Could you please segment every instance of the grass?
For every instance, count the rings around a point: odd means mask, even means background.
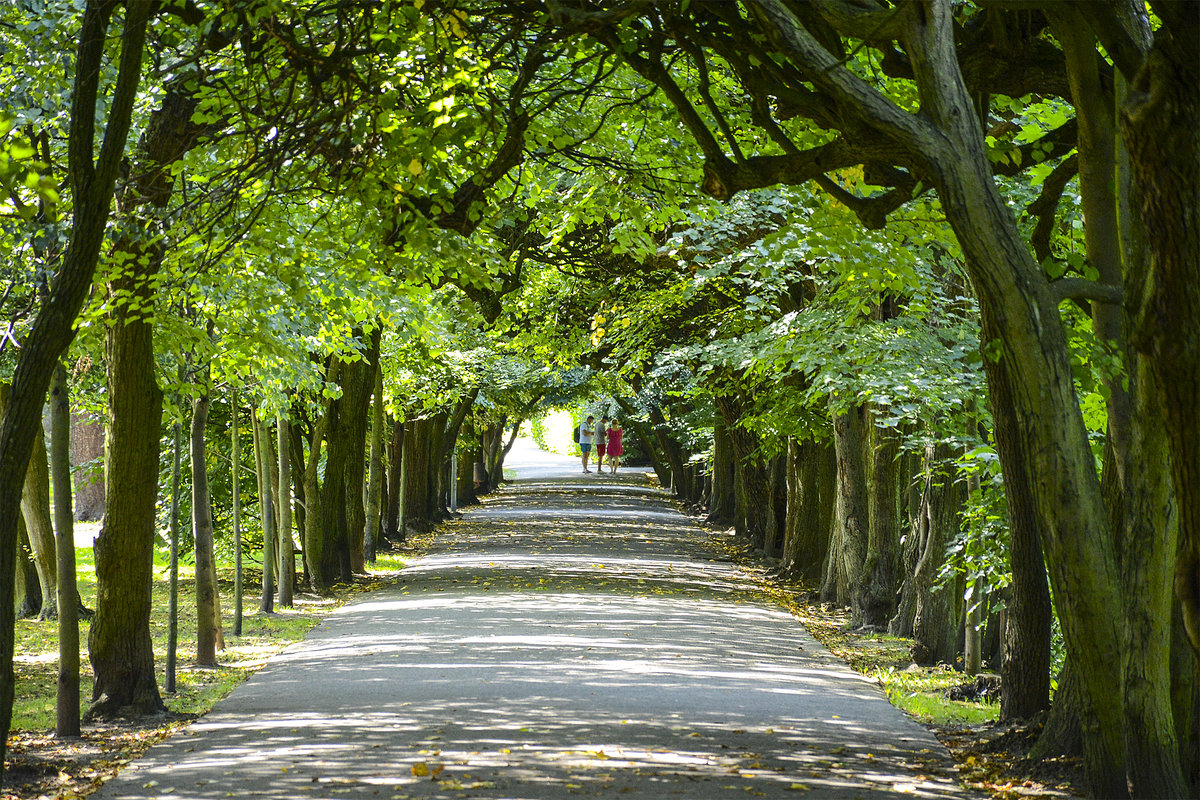
[[[946,666],[900,670],[890,666],[885,668],[877,668],[868,673],[882,685],[894,705],[927,724],[936,725],[976,725],[997,720],[999,715],[999,703],[958,701],[947,698],[945,694],[948,690],[964,682],[966,676]]]
[[[247,570],[244,586],[242,635],[234,636],[233,566],[224,564],[218,570],[225,648],[218,653],[219,668],[195,668],[196,615],[193,567],[180,562],[176,691],[162,698],[170,711],[187,715],[202,714],[280,650],[304,637],[311,627],[354,592],[370,586],[372,579],[339,588],[329,597],[297,593],[295,607],[264,614],[258,611],[260,572]],[[14,700],[12,731],[16,734],[53,730],[55,723],[58,641],[56,621],[17,620],[15,635],[16,694]],[[151,633],[160,688],[164,686],[168,630],[168,566],[165,553],[158,552],[155,560],[151,620]],[[86,607],[95,609],[96,582],[92,547],[77,547],[78,589]],[[92,692],[92,678],[87,656],[88,620],[80,620],[81,664],[80,686],[81,704],[86,710]],[[373,576],[400,571],[405,562],[397,553],[382,554],[372,569]]]

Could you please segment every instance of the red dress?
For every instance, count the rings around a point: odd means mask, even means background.
[[[616,456],[618,457],[622,455],[622,442],[623,430],[610,428],[608,432],[607,454],[610,456]]]

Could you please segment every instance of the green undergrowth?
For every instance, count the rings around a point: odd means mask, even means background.
[[[276,607],[272,613],[259,612],[261,569],[245,569],[241,635],[234,635],[234,571],[231,564],[219,565],[218,576],[225,647],[218,654],[218,668],[202,668],[195,665],[196,614],[193,565],[180,563],[176,692],[162,694],[167,710],[185,716],[201,715],[279,651],[302,638],[325,615],[353,595],[386,583],[389,575],[402,569],[408,555],[384,552],[370,570],[370,574],[346,585],[339,585],[327,596],[297,592],[293,609]],[[58,621],[23,619],[16,622],[14,649],[15,691],[12,725],[13,736],[51,730],[55,727]],[[158,552],[155,559],[151,619],[151,630],[160,690],[164,690],[168,633],[169,571],[166,552]],[[96,579],[92,547],[77,547],[77,577],[81,600],[88,609],[96,608]],[[92,694],[92,677],[87,652],[89,620],[80,619],[81,706],[86,710]]]

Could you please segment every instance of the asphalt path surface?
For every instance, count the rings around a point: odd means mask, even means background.
[[[546,455],[520,442],[506,465],[519,476],[498,495],[444,528],[431,552],[406,568],[396,586],[371,593],[329,615],[305,641],[284,651],[195,724],[151,749],[102,788],[94,798],[472,798],[534,800],[580,797],[781,798],[974,797],[955,781],[953,762],[934,736],[892,707],[875,684],[843,666],[784,611],[761,597],[753,581],[637,471],[584,475],[577,459]]]

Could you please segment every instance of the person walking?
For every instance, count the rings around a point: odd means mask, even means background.
[[[594,416],[588,415],[585,422],[580,424],[578,441],[581,452],[581,460],[584,473],[590,473],[591,471],[588,466],[594,435]]]
[[[597,454],[597,473],[602,473],[606,455],[607,429],[608,417],[603,417],[596,424],[594,430],[594,440],[593,445]]]
[[[607,447],[606,451],[609,459],[611,474],[616,474],[620,462],[620,458],[623,452],[622,442],[623,438],[623,430],[618,419],[614,418],[607,432]]]

